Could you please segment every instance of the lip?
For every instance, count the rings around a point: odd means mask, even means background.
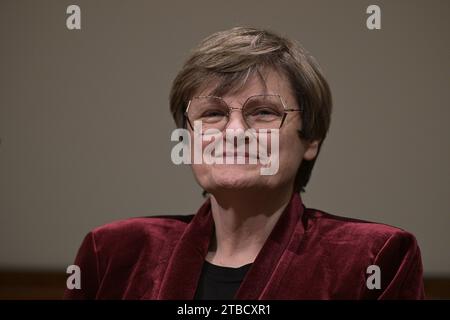
[[[237,152],[239,151],[234,151],[234,153],[231,153],[230,157],[238,158],[236,157],[241,156],[243,156],[245,158],[252,158],[259,159],[259,156],[254,154],[250,154],[249,152],[245,152],[242,155]],[[224,158],[228,157],[227,153],[223,151],[222,156]]]

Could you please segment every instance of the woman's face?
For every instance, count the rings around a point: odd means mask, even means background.
[[[275,174],[261,175],[261,168],[271,166],[262,164],[258,160],[258,164],[249,164],[246,158],[246,164],[236,164],[235,160],[233,164],[207,164],[203,162],[199,164],[192,164],[192,169],[195,177],[202,188],[212,194],[226,190],[270,189],[274,190],[293,186],[296,174],[303,159],[310,160],[317,156],[318,141],[308,143],[301,140],[298,135],[298,131],[301,127],[301,112],[288,112],[284,122],[279,132],[278,169]],[[247,81],[245,86],[238,92],[227,94],[222,97],[230,107],[241,109],[245,101],[252,96],[264,94],[277,94],[281,96],[287,108],[294,109],[300,108],[291,90],[290,83],[282,74],[267,68],[263,74],[264,80],[256,74],[252,75]],[[226,129],[238,129],[243,130],[247,129],[240,110],[232,110]],[[212,83],[196,95],[211,95],[216,85]],[[269,143],[272,139],[270,134],[267,139],[268,143],[268,154],[276,157],[276,149]],[[202,141],[203,150],[212,141]],[[194,131],[189,127],[192,142],[194,138]],[[262,146],[259,135],[257,136],[258,147]],[[224,133],[223,147],[226,147],[226,138]],[[236,147],[236,145],[228,145],[227,147]]]

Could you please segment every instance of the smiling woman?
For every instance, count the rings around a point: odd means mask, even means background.
[[[170,108],[178,128],[183,129],[188,140],[196,136],[195,123],[199,120],[201,129],[214,129],[216,133],[230,130],[242,132],[252,130],[257,146],[264,144],[263,130],[277,130],[278,148],[268,145],[267,154],[277,153],[279,170],[273,175],[260,175],[264,163],[192,163],[191,167],[197,183],[210,194],[196,214],[184,216],[163,216],[128,219],[111,223],[95,229],[86,236],[80,248],[75,262],[81,269],[81,289],[66,290],[65,298],[76,299],[347,299],[423,299],[422,267],[420,251],[413,235],[396,227],[337,216],[305,206],[300,193],[304,191],[329,127],[332,107],[330,89],[315,59],[298,44],[267,30],[238,27],[210,35],[193,51],[174,81],[170,97]],[[245,137],[231,142],[231,157],[237,156],[239,150],[250,153],[251,142]],[[203,153],[214,142],[203,138],[197,148]],[[190,154],[196,149],[190,144]]]

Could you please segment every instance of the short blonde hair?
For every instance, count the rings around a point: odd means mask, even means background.
[[[219,80],[214,95],[220,95],[243,86],[250,75],[258,72],[265,67],[269,67],[282,72],[288,79],[298,104],[303,107],[302,118],[302,129],[299,133],[300,138],[308,141],[319,140],[319,152],[330,125],[332,105],[332,99],[329,87],[316,60],[299,44],[267,30],[245,27],[236,27],[231,29],[215,33],[205,38],[193,51],[174,80],[170,94],[170,109],[175,122],[178,127],[186,127],[184,113],[188,103],[196,91],[215,80]],[[316,158],[312,160],[303,160],[296,176],[294,188],[295,192],[304,192],[312,171]]]

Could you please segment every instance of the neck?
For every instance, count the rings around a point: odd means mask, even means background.
[[[288,188],[267,191],[255,190],[239,190],[216,192],[211,197],[211,207],[215,228],[208,254],[205,260],[218,265],[236,267],[253,262],[264,244],[289,201],[292,195],[292,188]]]

